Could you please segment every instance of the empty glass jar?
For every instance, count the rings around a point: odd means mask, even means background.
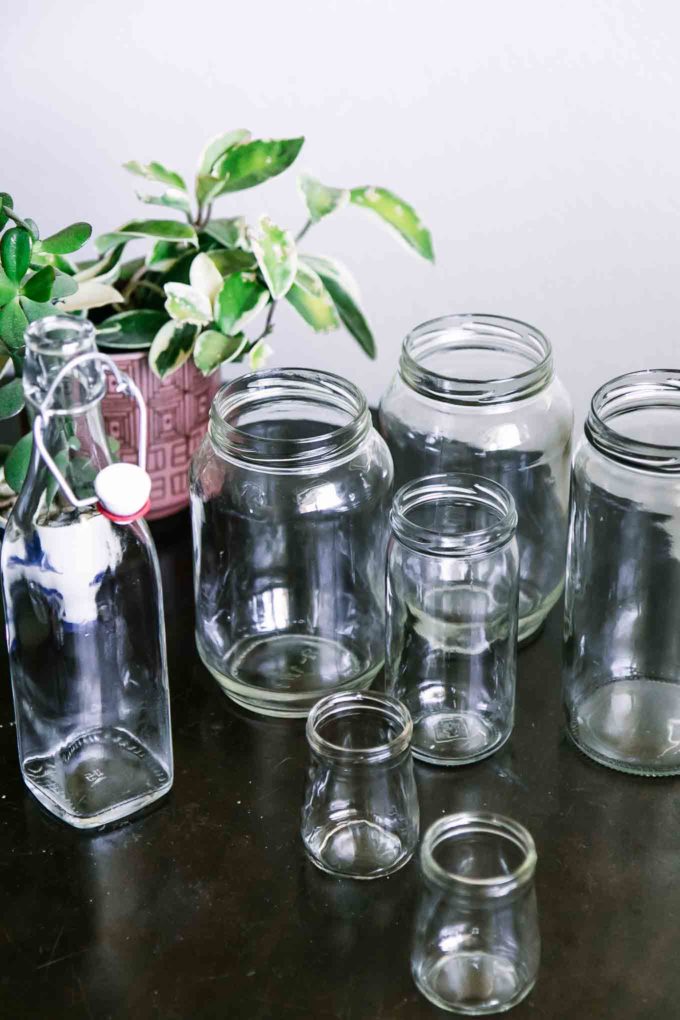
[[[523,323],[496,316],[470,314],[449,316],[420,325],[404,341],[398,372],[381,401],[380,426],[393,455],[397,487],[421,475],[443,472],[470,472],[499,481],[511,492],[517,506],[520,559],[519,640],[524,640],[536,632],[561,593],[564,575],[570,448],[573,415],[567,393],[554,374],[551,344],[540,331]]]
[[[339,876],[366,879],[388,875],[402,867],[412,857],[419,835],[419,809],[410,747],[412,723],[407,709],[391,697],[373,692],[329,695],[314,707],[307,721],[307,738],[311,755],[302,814],[302,837],[306,852],[317,868]]]
[[[650,370],[623,375],[604,385],[595,393],[573,464],[565,616],[564,699],[568,730],[576,744],[596,761],[624,771],[652,775],[680,773],[680,370]]]
[[[534,882],[536,851],[530,832],[512,819],[486,812],[465,812],[440,818],[424,834],[421,850],[422,891],[417,911],[411,963],[414,979],[421,992],[434,1004],[446,1010],[469,1015],[483,1015],[506,1011],[526,997],[536,981],[540,958],[540,938]]]
[[[425,476],[399,489],[393,501],[387,568],[386,678],[388,691],[407,706],[414,721],[413,754],[429,763],[446,765],[465,764],[490,755],[504,744],[513,729],[517,648],[518,553],[515,535],[517,516],[511,495],[496,482],[465,474]]]
[[[213,401],[208,435],[194,457],[191,474],[197,648],[204,662],[230,697],[247,708],[270,715],[303,716],[320,697],[333,691],[368,687],[384,659],[384,561],[393,470],[389,450],[372,425],[364,396],[353,384],[328,373],[294,369],[248,374],[222,387]]]

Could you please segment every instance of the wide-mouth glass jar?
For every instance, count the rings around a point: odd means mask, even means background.
[[[510,491],[517,506],[520,559],[519,640],[524,640],[536,632],[561,593],[564,573],[570,451],[573,416],[568,394],[554,374],[552,350],[548,339],[531,325],[494,315],[462,314],[432,320],[416,328],[404,340],[398,372],[383,397],[380,408],[380,427],[394,457],[396,485],[427,474],[446,472],[469,472],[496,480]]]
[[[301,833],[306,852],[316,866],[332,874],[359,879],[372,879],[390,874],[402,867],[412,856],[419,835],[419,808],[410,745],[413,730],[411,718],[405,706],[389,696],[372,691],[331,695],[316,704],[309,716],[306,728],[311,757],[302,812]]]
[[[432,764],[453,765],[473,762],[498,750],[507,740],[513,728],[517,653],[518,557],[516,538],[517,515],[511,494],[498,483],[471,474],[430,475],[405,484],[395,495],[390,516],[392,534],[388,546],[387,569],[386,681],[388,691],[408,707],[414,722],[413,754]]]
[[[384,560],[393,472],[389,450],[372,425],[365,398],[357,387],[336,375],[301,369],[283,369],[246,375],[222,387],[213,400],[208,434],[192,461],[191,482],[197,646],[204,663],[234,700],[250,709],[272,715],[304,716],[319,698],[334,691],[368,687],[384,658]]]
[[[537,857],[534,842],[529,832],[513,819],[489,812],[463,812],[438,819],[424,834],[420,856],[422,887],[417,913],[411,962],[414,979],[421,992],[439,1008],[466,1015],[488,1015],[510,1009],[528,995],[536,980],[540,958],[540,938],[534,880]]]
[[[608,382],[595,393],[573,463],[565,610],[564,699],[568,730],[577,745],[595,760],[623,771],[651,775],[680,774],[680,482],[680,369],[636,371]]]

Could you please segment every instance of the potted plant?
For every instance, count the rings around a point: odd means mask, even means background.
[[[89,285],[115,286],[119,296],[105,306],[90,304],[90,315],[98,328],[98,344],[115,356],[144,392],[151,415],[149,465],[152,476],[152,516],[166,516],[188,503],[187,470],[192,454],[205,432],[210,402],[218,384],[218,370],[223,363],[247,360],[252,370],[265,364],[278,304],[285,299],[315,332],[328,332],[344,325],[369,357],[376,355],[374,338],[361,306],[357,287],[349,271],[335,259],[304,253],[299,244],[317,222],[349,203],[373,213],[392,228],[418,255],[433,261],[432,238],[410,205],[381,187],[332,188],[306,175],[297,178],[307,220],[296,235],[263,215],[253,228],[241,216],[215,217],[216,200],[234,192],[252,188],[284,172],[297,158],[305,139],[253,140],[247,130],[235,130],[213,138],[201,153],[192,192],[182,176],[157,162],[124,164],[129,172],[162,187],[158,194],[137,194],[141,202],[173,211],[174,218],[137,219],[95,239],[99,260],[86,268]],[[126,397],[111,392],[103,404],[108,432],[120,441],[123,458],[136,457],[133,408]],[[147,240],[147,253],[130,260],[122,259],[131,243]]]
[[[92,234],[92,226],[83,222],[74,223],[43,239],[35,222],[16,213],[12,196],[3,191],[0,195],[0,421],[23,416],[22,427],[16,431],[24,433],[13,446],[0,446],[0,463],[2,470],[0,481],[0,518],[5,516],[22,486],[31,456],[32,436],[25,421],[22,376],[25,350],[24,333],[29,323],[63,310],[84,309],[92,306],[87,302],[109,301],[118,295],[114,289],[101,284],[91,288],[87,282],[87,271],[80,273],[67,257],[82,248]]]

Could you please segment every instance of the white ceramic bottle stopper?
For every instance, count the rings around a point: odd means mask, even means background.
[[[98,498],[98,508],[103,515],[116,523],[128,523],[145,515],[150,508],[151,479],[147,472],[138,465],[127,463],[115,463],[106,467],[99,472],[94,481],[94,488]]]

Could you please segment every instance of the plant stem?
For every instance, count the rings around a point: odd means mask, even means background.
[[[264,327],[261,333],[257,336],[253,342],[254,345],[270,334],[273,329],[273,318],[278,301],[274,300],[269,307],[268,313],[266,318]]]
[[[307,233],[314,223],[309,218],[302,228],[298,233],[295,238],[295,242],[298,243]]]
[[[2,211],[20,227],[28,232],[32,236],[33,236],[29,227],[26,222],[15,213],[14,212],[11,207],[3,206]]]

